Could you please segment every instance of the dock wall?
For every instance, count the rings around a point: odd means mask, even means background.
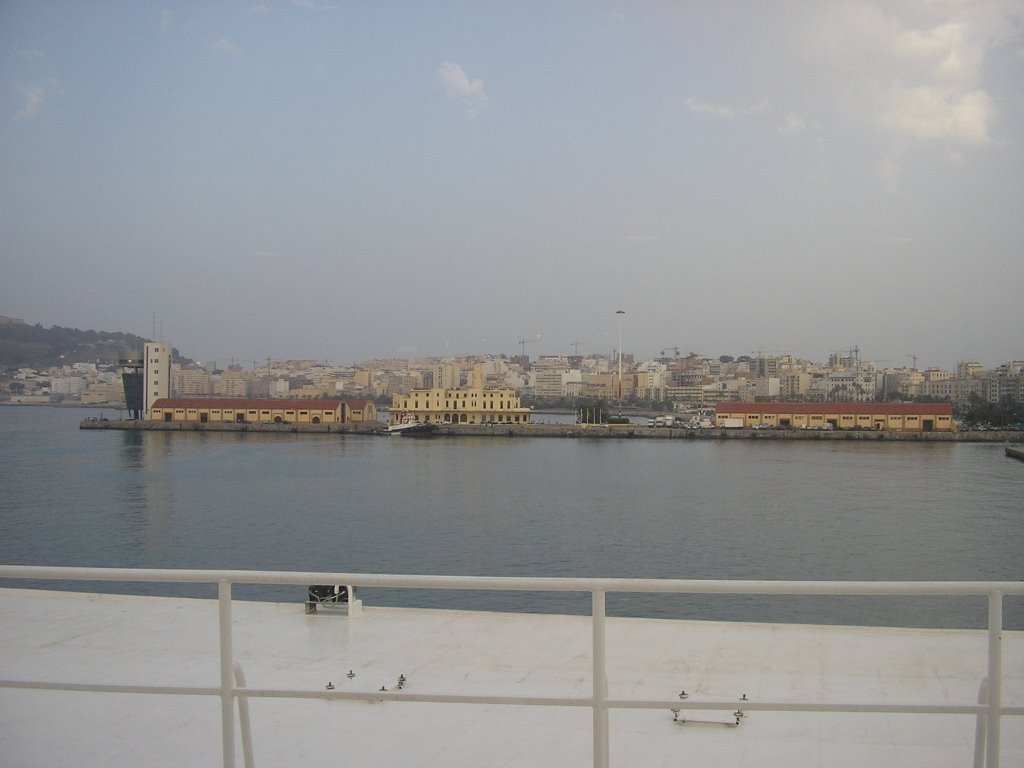
[[[535,437],[600,439],[721,440],[762,440],[766,441],[791,440],[844,440],[914,442],[1024,443],[1024,431],[927,432],[814,430],[782,430],[657,428],[633,425],[519,424],[515,425],[439,425],[432,436]],[[160,422],[141,420],[108,420],[90,419],[80,423],[81,429],[99,429],[186,432],[230,432],[385,435],[387,426],[381,422],[333,424],[212,423],[176,422]]]

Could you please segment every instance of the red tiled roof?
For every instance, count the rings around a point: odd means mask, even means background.
[[[365,409],[371,401],[366,399],[353,399],[349,400],[344,401],[349,408],[356,409]]]
[[[339,399],[257,399],[235,398],[163,398],[154,402],[152,408],[212,409],[254,410],[337,410],[343,401]]]
[[[952,415],[952,407],[950,403],[882,403],[834,402],[723,402],[715,406],[715,415],[728,414],[753,414],[776,413],[801,414],[850,414],[877,415]]]

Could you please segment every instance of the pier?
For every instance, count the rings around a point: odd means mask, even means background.
[[[439,424],[433,433],[435,437],[451,436],[610,439],[711,440],[825,440],[921,442],[1024,443],[1024,431],[919,432],[874,430],[789,430],[718,428],[695,429],[649,427],[637,424],[546,424],[531,423],[481,425],[459,424]],[[388,435],[384,422],[351,422],[340,424],[281,424],[254,422],[236,423],[164,422],[126,419],[122,420],[87,419],[79,424],[81,429],[183,432],[246,432],[274,434],[304,433],[319,434]]]

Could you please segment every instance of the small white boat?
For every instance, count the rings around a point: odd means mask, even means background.
[[[421,423],[415,414],[404,412],[398,421],[388,426],[387,430],[389,434],[410,435],[422,435],[431,433],[435,429],[434,425],[427,423]]]

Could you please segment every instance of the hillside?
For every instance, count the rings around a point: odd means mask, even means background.
[[[39,324],[30,325],[20,320],[0,316],[0,367],[21,367],[44,368],[51,366],[72,364],[78,362],[116,362],[118,359],[139,354],[147,340],[134,334],[76,329],[57,326],[46,328]],[[177,350],[173,350],[173,358],[177,360],[179,356]]]

